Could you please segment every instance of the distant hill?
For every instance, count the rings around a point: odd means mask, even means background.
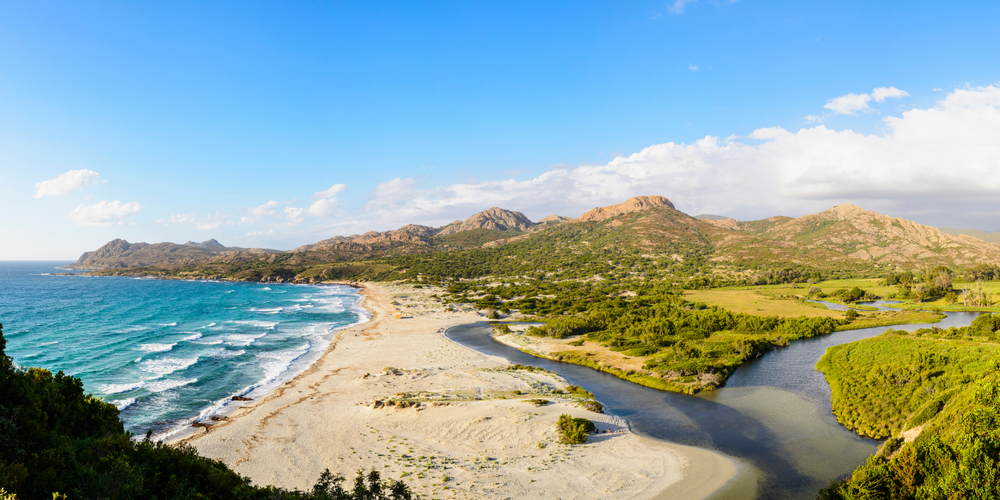
[[[730,219],[729,217],[717,215],[709,214],[701,214],[693,216],[694,218],[704,220],[723,220]]]
[[[959,228],[941,227],[940,230],[947,234],[956,236],[961,235],[966,235],[975,237],[987,242],[996,244],[1000,244],[1000,231],[989,232],[968,228]]]
[[[242,260],[248,257],[256,259],[262,256],[274,255],[282,252],[276,250],[256,249],[247,249],[236,247],[226,247],[213,239],[200,243],[188,242],[182,245],[168,242],[152,244],[140,242],[130,243],[122,239],[116,239],[91,252],[85,252],[75,263],[65,266],[70,269],[88,270],[114,268],[128,268],[161,265],[175,265],[209,260],[228,261]]]
[[[541,269],[576,269],[577,274],[594,269],[620,269],[624,262],[643,261],[673,272],[708,272],[714,267],[730,274],[798,266],[807,269],[873,273],[940,265],[962,268],[980,263],[1000,264],[1000,246],[969,235],[951,235],[932,227],[843,204],[818,213],[796,218],[777,216],[751,222],[716,216],[692,217],[677,210],[670,200],[661,196],[639,196],[615,205],[595,208],[576,218],[549,216],[536,224],[519,212],[495,207],[438,228],[414,224],[388,231],[349,236],[337,236],[278,255],[257,249],[246,250],[223,247],[213,240],[183,245],[167,243],[152,245],[116,240],[95,251],[86,253],[73,267],[81,269],[159,266],[162,272],[208,273],[240,279],[256,279],[270,276],[288,280],[303,276],[314,279],[374,272],[384,273],[391,269],[433,269],[435,273],[458,273],[465,277],[511,273],[534,273]],[[325,263],[351,263],[353,271],[323,271]],[[256,260],[261,264],[247,267],[244,263]]]
[[[943,265],[963,267],[981,263],[1000,263],[1000,247],[966,235],[952,236],[936,228],[919,224],[899,217],[891,217],[850,204],[841,204],[822,212],[797,218],[777,217],[739,224],[739,230],[780,243],[783,247],[804,250],[821,248],[837,255],[835,262],[849,259],[887,264],[908,268],[925,265]]]

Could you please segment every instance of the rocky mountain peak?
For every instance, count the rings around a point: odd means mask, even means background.
[[[475,214],[459,224],[452,223],[440,229],[438,236],[444,236],[463,231],[478,229],[485,229],[501,231],[515,230],[520,231],[528,231],[536,225],[522,213],[495,207]]]
[[[843,203],[830,208],[826,212],[836,217],[837,220],[849,220],[861,215],[869,214],[869,212],[859,206],[847,203]]]
[[[585,213],[572,221],[575,222],[600,221],[619,215],[659,207],[675,208],[670,200],[661,196],[636,196],[620,204],[604,207],[597,207]]]

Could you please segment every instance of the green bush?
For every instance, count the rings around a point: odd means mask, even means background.
[[[556,425],[560,434],[560,441],[566,444],[581,444],[585,443],[587,439],[587,435],[595,431],[596,427],[592,421],[581,418],[574,418],[567,414],[561,414]]]

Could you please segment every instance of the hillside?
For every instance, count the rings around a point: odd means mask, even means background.
[[[727,260],[737,261],[751,259],[754,253],[760,251],[770,254],[770,258],[786,258],[790,263],[814,265],[817,259],[828,260],[831,264],[856,263],[886,267],[911,269],[923,266],[967,267],[979,263],[1000,263],[1000,246],[968,235],[951,235],[931,226],[926,226],[901,218],[888,216],[848,204],[841,204],[822,212],[795,218],[777,216],[762,220],[741,222],[734,219],[707,220],[717,226],[755,236],[768,243],[768,248],[724,248],[733,246],[724,244],[718,253]]]
[[[285,280],[347,279],[352,278],[386,279],[422,275],[471,278],[486,276],[531,275],[543,270],[550,275],[587,276],[604,273],[676,274],[735,279],[778,273],[791,280],[790,267],[798,277],[826,272],[878,275],[891,271],[944,265],[959,268],[983,263],[1000,264],[1000,246],[967,235],[953,236],[932,227],[843,204],[822,212],[797,218],[778,216],[756,221],[739,221],[728,217],[695,218],[677,210],[668,198],[642,195],[613,206],[595,208],[574,219],[550,215],[537,224],[518,212],[495,207],[439,228],[410,224],[395,230],[334,237],[277,256],[259,251],[219,252],[213,245],[131,244],[118,240],[85,255],[76,265],[118,269],[145,266],[143,273],[227,276],[237,279],[271,278]]]
[[[966,235],[978,238],[989,243],[1000,244],[1000,231],[988,232],[976,229],[966,228],[960,228],[942,227],[938,229],[945,233],[953,236]]]
[[[168,242],[152,244],[140,242],[132,243],[122,239],[115,239],[94,251],[85,253],[74,263],[65,267],[79,270],[140,267],[158,265],[173,265],[207,261],[233,262],[248,259],[258,260],[281,252],[275,250],[255,249],[247,249],[236,247],[225,247],[213,239],[200,243],[189,242],[183,245]]]

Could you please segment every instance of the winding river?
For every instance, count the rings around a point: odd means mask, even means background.
[[[628,419],[633,431],[647,437],[714,450],[734,458],[740,466],[740,474],[711,498],[723,499],[811,499],[832,480],[847,475],[876,451],[879,441],[860,437],[840,425],[831,411],[831,393],[823,375],[813,367],[828,347],[875,336],[885,331],[887,327],[838,332],[822,337],[796,341],[739,367],[721,389],[692,396],[660,391],[640,386],[589,368],[535,357],[491,339],[489,323],[482,322],[448,329],[447,336],[456,342],[486,354],[503,357],[512,362],[545,368],[594,393],[609,411]],[[950,313],[937,327],[966,326],[980,313]],[[913,330],[930,325],[896,325],[894,329]]]

